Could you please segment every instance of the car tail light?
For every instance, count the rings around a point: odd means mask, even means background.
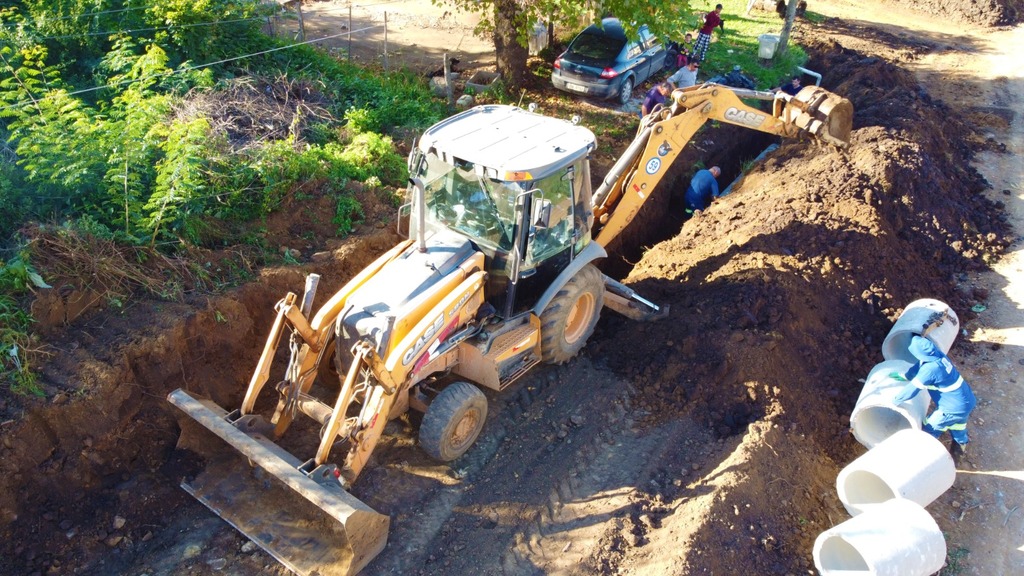
[[[563,53],[559,55],[553,63],[553,67],[556,69],[561,69],[561,60],[564,55],[564,51]]]
[[[600,77],[604,79],[610,79],[614,78],[620,74],[612,68],[606,68],[601,72]]]

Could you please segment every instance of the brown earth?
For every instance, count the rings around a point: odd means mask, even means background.
[[[892,4],[898,8],[909,8],[921,14],[938,19],[943,18],[972,26],[981,26],[1010,25],[1019,23],[1024,16],[1024,3],[1019,0],[980,0],[973,2],[946,2],[939,0],[902,0]]]
[[[983,44],[974,37],[878,27],[864,17],[832,19],[797,29],[827,87],[853,100],[856,114],[851,148],[841,152],[806,142],[784,142],[731,193],[695,219],[674,228],[638,259],[622,255],[616,264],[636,262],[624,280],[650,299],[671,305],[671,317],[659,323],[637,324],[607,314],[581,357],[564,366],[538,368],[501,395],[493,395],[485,432],[469,454],[448,466],[432,462],[415,446],[416,417],[396,419],[352,492],[393,521],[388,547],[364,572],[368,574],[799,574],[812,570],[811,546],[817,534],[847,518],[833,488],[837,471],[863,451],[848,433],[848,418],[864,377],[881,358],[879,345],[905,304],[924,296],[952,304],[972,336],[957,341],[953,353],[983,400],[972,428],[979,448],[962,467],[954,489],[930,507],[955,554],[952,561],[975,574],[1021,573],[1020,482],[983,472],[1022,469],[1014,440],[1000,449],[1000,431],[1018,431],[1020,336],[994,331],[1017,326],[1024,303],[1012,304],[1013,285],[984,275],[1008,246],[1020,254],[1020,233],[1006,223],[1020,206],[1018,135],[1008,154],[998,146],[1020,125],[1012,110],[1020,95],[981,108],[939,91],[918,66],[954,45],[980,51]],[[220,296],[187,295],[183,303],[134,300],[134,305],[85,315],[48,338],[51,357],[41,369],[47,400],[0,397],[0,507],[4,537],[0,567],[4,574],[285,574],[284,569],[176,487],[196,463],[173,450],[179,430],[164,395],[179,386],[211,397],[223,406],[236,405],[270,322],[273,304],[285,291],[300,289],[305,272],[316,271],[324,277],[321,300],[398,239],[388,230],[370,225],[333,246],[330,258],[296,267],[264,268],[254,282]],[[707,132],[679,164],[720,163],[737,175],[750,133],[721,127]],[[1017,158],[1004,173],[994,198],[970,159],[980,153],[989,161]],[[672,208],[684,184],[683,168],[656,202]],[[282,243],[304,217],[295,198],[295,219],[270,225]],[[970,311],[983,302],[1006,316]],[[968,87],[972,76],[965,72],[951,79]],[[324,247],[301,246],[304,255]]]

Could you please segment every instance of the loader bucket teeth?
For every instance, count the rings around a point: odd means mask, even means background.
[[[206,466],[200,473],[181,484],[185,490],[295,573],[305,576],[352,576],[368,564],[386,546],[389,517],[376,512],[347,492],[331,477],[320,482],[299,470],[302,462],[258,432],[241,429],[227,420],[228,413],[211,401],[199,399],[182,390],[175,390],[167,398],[191,419],[182,419],[182,434],[178,446],[197,453],[205,459]],[[211,441],[210,432],[224,441]]]

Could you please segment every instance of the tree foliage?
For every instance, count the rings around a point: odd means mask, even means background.
[[[95,0],[20,0],[0,9],[0,131],[7,148],[0,148],[0,206],[11,218],[0,221],[0,243],[26,218],[55,219],[77,222],[92,233],[130,243],[168,245],[214,241],[202,231],[209,220],[241,221],[264,217],[288,191],[312,181],[339,198],[340,213],[358,214],[344,188],[346,181],[370,179],[393,186],[404,186],[404,162],[389,139],[372,133],[404,126],[421,128],[441,118],[443,107],[431,99],[421,80],[405,73],[378,79],[306,45],[280,52],[281,42],[258,32],[265,6],[251,0],[155,0],[99,2]],[[334,117],[314,118],[316,141],[302,142],[294,132],[287,141],[267,141],[250,150],[234,150],[208,118],[186,112],[188,101],[204,91],[218,91],[218,78],[250,75],[320,87]],[[350,122],[347,133],[366,135],[342,142],[337,128]],[[225,59],[231,63],[196,66]]]
[[[553,26],[576,30],[610,15],[622,20],[628,33],[646,23],[653,33],[667,38],[678,36],[682,25],[690,16],[690,1],[642,0],[611,0],[602,2],[597,10],[591,4],[572,0],[431,0],[436,4],[455,6],[457,9],[480,14],[481,20],[476,32],[484,36],[490,36],[494,39],[498,69],[511,87],[521,87],[526,64],[528,38],[537,22],[544,22]]]

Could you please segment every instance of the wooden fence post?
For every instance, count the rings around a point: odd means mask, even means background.
[[[443,71],[445,84],[445,88],[447,97],[449,112],[454,111],[455,107],[455,102],[453,89],[450,78],[451,72],[451,63],[449,53],[445,51],[444,55],[443,66]]]

